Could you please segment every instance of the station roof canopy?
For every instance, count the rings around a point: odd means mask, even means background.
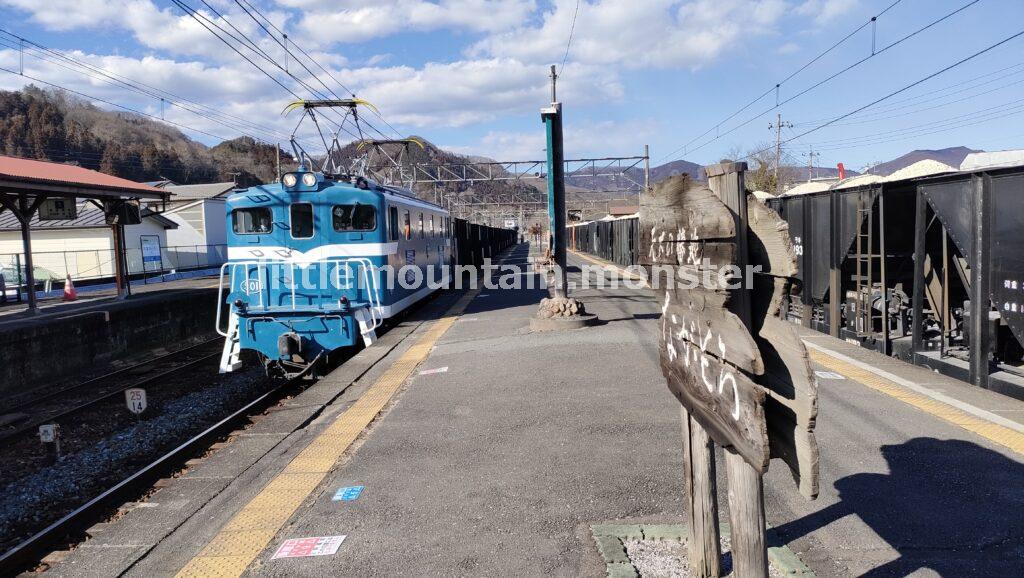
[[[168,196],[168,191],[76,166],[0,155],[0,191],[33,196],[70,196],[82,198],[106,199],[125,198],[150,199],[161,199]]]

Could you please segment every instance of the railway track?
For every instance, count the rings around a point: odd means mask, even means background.
[[[4,414],[9,415],[25,414],[6,429],[0,429],[0,442],[35,432],[43,424],[57,422],[119,397],[127,389],[145,386],[218,357],[220,352],[207,353],[208,349],[218,349],[221,338],[216,338],[78,383],[49,390],[28,400],[4,407]],[[135,376],[142,373],[152,374],[140,379]]]
[[[65,537],[84,529],[108,515],[114,507],[144,493],[155,480],[181,466],[189,459],[209,446],[212,442],[229,434],[246,418],[262,410],[276,402],[295,386],[306,379],[306,373],[302,373],[273,387],[191,438],[158,457],[111,487],[7,551],[0,556],[0,575],[11,575],[22,570],[37,560]]]

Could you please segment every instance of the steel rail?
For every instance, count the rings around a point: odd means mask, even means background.
[[[138,381],[132,382],[126,385],[118,386],[112,390],[71,408],[46,417],[36,419],[11,431],[0,434],[0,442],[22,435],[46,423],[60,420],[100,404],[120,395],[126,390],[143,386],[170,375],[214,359],[219,359],[221,352],[217,352],[166,370]]]
[[[311,363],[305,371],[264,393],[210,427],[171,450],[73,511],[69,513],[0,556],[0,575],[13,575],[30,563],[36,562],[58,538],[70,532],[82,529],[105,513],[117,502],[136,496],[164,473],[181,464],[200,449],[208,447],[211,441],[228,434],[240,420],[268,406],[279,399],[280,395],[303,379],[316,363]]]
[[[162,362],[221,340],[219,337],[150,359],[79,383],[50,391],[38,397],[31,399],[4,408],[4,413],[14,413],[69,392],[105,381],[137,370],[142,367]],[[45,385],[37,389],[46,389]]]

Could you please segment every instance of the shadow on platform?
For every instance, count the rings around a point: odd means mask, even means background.
[[[881,451],[889,466],[890,474],[865,473],[848,476],[834,483],[841,501],[802,519],[775,527],[777,546],[789,543],[846,516],[855,515],[899,553],[899,557],[864,574],[871,577],[906,576],[926,567],[944,576],[1019,576],[1024,569],[1024,465],[969,441],[916,438],[902,444],[882,446]]]

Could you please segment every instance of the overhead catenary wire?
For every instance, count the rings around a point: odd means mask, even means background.
[[[784,142],[789,142],[804,137],[827,127],[887,100],[892,97],[905,92],[951,70],[1012,41],[1024,35],[1024,29],[1007,37],[922,78],[887,94],[871,102],[800,133]],[[750,158],[770,149],[765,149],[755,151],[742,158]]]
[[[355,98],[356,93],[339,80],[334,74],[313,57],[296,42],[293,37],[290,44],[340,87],[343,91]],[[286,34],[255,6],[247,0],[235,0],[235,2],[255,20],[260,23],[253,15],[258,15],[263,22],[284,38]],[[397,137],[401,137],[402,133],[386,120],[379,111],[371,109],[372,113],[392,131]],[[276,40],[274,34],[261,25],[267,35]],[[291,54],[287,45],[281,44],[287,53]],[[374,129],[378,133],[384,136],[381,131]],[[299,59],[292,54],[294,58]]]
[[[659,162],[674,156],[681,151],[686,154],[690,145],[706,136],[751,107],[773,92],[777,92],[781,86],[833,51],[868,26],[877,21],[877,19],[899,4],[903,0],[895,0],[883,10],[859,26],[842,38],[814,57],[802,66],[784,78],[713,126],[676,149],[660,158]],[[775,109],[779,106],[777,101]]]
[[[767,109],[724,132],[718,133],[714,137],[702,142],[692,149],[686,149],[686,154],[691,154],[704,148],[721,137],[734,132],[745,126],[754,122],[780,107],[784,106],[808,93],[864,64],[868,60],[881,54],[926,31],[976,4],[982,0],[974,0],[943,15],[926,25],[875,51],[834,74],[827,77],[823,80],[817,82],[795,94],[776,103],[774,107]]]
[[[938,101],[1007,79],[1024,73],[1024,62],[1007,67],[979,76],[964,80],[942,88],[928,91],[914,97],[892,100],[889,106],[874,109],[870,116],[856,115],[855,119],[868,121],[880,115],[906,109],[928,103]],[[1021,84],[1024,80],[1018,80],[981,92],[974,93],[968,96],[911,112],[907,114],[946,106],[968,100]],[[821,118],[794,123],[796,127],[818,124],[832,117]],[[1000,77],[972,85],[974,81],[996,75]],[[1021,69],[1008,74],[1005,72],[1014,69]]]
[[[17,71],[0,66],[0,70],[15,75],[21,76],[30,80],[44,84],[51,87],[56,88],[92,101],[100,102],[132,113],[147,117],[151,119],[173,125],[185,130],[211,137],[223,141],[228,139],[220,135],[212,133],[178,122],[170,120],[162,120],[157,116],[101,98],[89,95],[62,85],[48,81],[26,74],[22,74]]]
[[[284,133],[274,128],[260,125],[239,117],[225,113],[214,108],[185,98],[170,92],[77,59],[0,28],[0,33],[17,39],[23,45],[28,47],[27,55],[95,80],[127,89],[134,92],[188,112],[258,141],[269,143],[281,139]],[[13,47],[10,41],[0,36],[0,46]]]
[[[316,97],[323,98],[322,94],[318,92],[296,76],[287,71],[258,47],[254,48],[250,44],[240,40],[204,15],[181,0],[172,0],[173,3],[229,48],[298,100],[304,100],[301,96],[270,73],[252,59],[244,54],[237,47],[215,31],[214,27],[228,37],[233,39],[241,45],[283,72]],[[345,132],[354,138],[359,138],[341,124],[332,122],[341,131]]]
[[[570,50],[573,38],[577,18],[580,6],[580,0],[577,0],[575,6],[565,50],[559,70],[560,73],[564,69]]]

